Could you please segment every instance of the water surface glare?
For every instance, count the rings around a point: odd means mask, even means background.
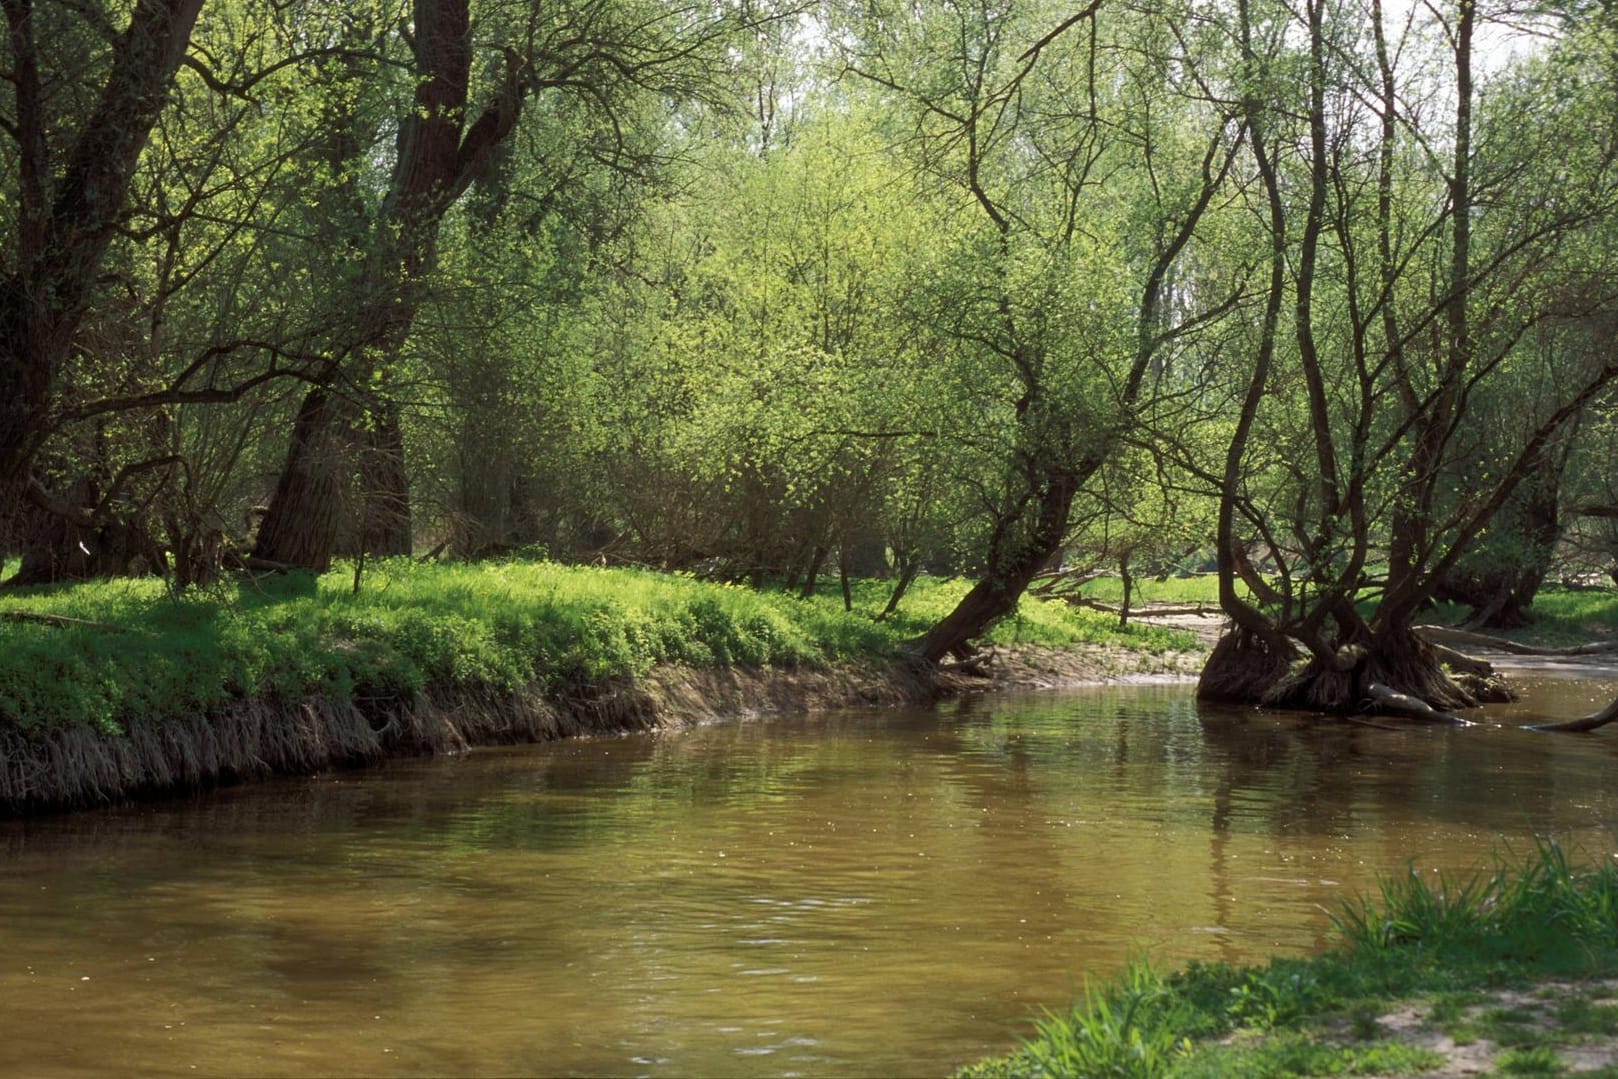
[[[218,791],[207,797],[0,826],[0,1074],[418,1075],[933,1075],[1015,1043],[1040,1005],[1065,1005],[1089,974],[1111,973],[1132,955],[1247,961],[1326,945],[1329,907],[1390,871],[1473,868],[1502,846],[1553,834],[1593,857],[1613,857],[1618,732],[1552,738],[1507,728],[1373,730],[1197,707],[1183,684],[966,699],[936,709],[855,711],[506,750]],[[1577,681],[1546,671],[1530,687],[1529,705],[1571,715],[1614,692],[1615,680]]]

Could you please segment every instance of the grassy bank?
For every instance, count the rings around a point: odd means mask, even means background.
[[[1608,858],[1593,868],[1576,868],[1557,845],[1546,843],[1525,859],[1500,861],[1491,871],[1463,880],[1436,880],[1412,873],[1385,881],[1378,896],[1346,904],[1334,918],[1341,946],[1315,958],[1277,960],[1255,967],[1196,964],[1168,976],[1142,964],[1093,989],[1068,1012],[1048,1015],[1019,1050],[963,1069],[965,1077],[1416,1075],[1450,1065],[1467,1074],[1567,1075],[1577,1061],[1582,1074],[1618,1075],[1618,982],[1600,980],[1618,975],[1618,868]]]
[[[581,717],[603,728],[636,725],[624,686],[666,664],[699,670],[819,669],[883,665],[964,592],[963,582],[920,581],[897,616],[879,624],[871,617],[887,599],[885,582],[859,582],[852,613],[829,591],[807,599],[637,570],[610,570],[521,561],[475,565],[427,565],[404,561],[372,565],[358,594],[347,571],[233,583],[215,590],[171,597],[159,581],[112,581],[0,595],[0,802],[59,800],[46,773],[94,772],[77,797],[105,797],[123,787],[189,782],[242,769],[304,768],[393,749],[433,749],[461,742],[560,734]],[[1153,652],[1189,646],[1184,636],[1144,626],[1120,632],[1106,615],[1030,600],[995,632],[997,641],[1064,646],[1091,642]],[[179,768],[137,780],[166,755]],[[101,760],[93,768],[75,760],[87,753]]]

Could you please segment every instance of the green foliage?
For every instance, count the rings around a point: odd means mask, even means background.
[[[1618,868],[1608,863],[1587,872],[1575,872],[1560,845],[1541,841],[1534,855],[1519,864],[1499,859],[1491,872],[1462,879],[1428,878],[1412,870],[1401,877],[1383,879],[1378,898],[1346,903],[1334,921],[1350,948],[1359,953],[1412,951],[1431,954],[1449,963],[1503,967],[1526,965],[1548,972],[1579,973],[1612,965],[1618,958]]]
[[[1103,990],[1088,991],[1084,1008],[1065,1015],[1050,1015],[1035,1025],[1039,1036],[1026,1047],[1026,1059],[1041,1073],[1052,1075],[1080,1075],[1126,1079],[1160,1074],[1175,1058],[1189,1051],[1190,1041],[1176,1034],[1172,1015],[1163,1012],[1175,1003],[1160,975],[1143,964],[1132,964],[1117,981]]]
[[[871,617],[886,599],[887,582],[855,581],[856,610],[844,612],[840,594],[827,589],[808,599],[640,570],[606,570],[518,560],[474,565],[427,565],[403,560],[372,563],[362,592],[353,593],[351,571],[342,567],[325,576],[294,575],[175,598],[157,580],[97,582],[52,589],[17,590],[7,595],[6,609],[101,623],[103,627],[0,621],[0,721],[26,729],[84,725],[115,732],[130,717],[164,720],[211,710],[237,699],[259,696],[295,702],[312,696],[410,699],[436,689],[480,689],[508,693],[530,685],[550,691],[642,675],[658,664],[764,667],[879,662],[889,657],[965,591],[964,582],[919,580],[904,615],[878,624]],[[1109,643],[1145,651],[1189,647],[1185,636],[1146,628],[1118,634],[1103,615],[1030,600],[996,632],[997,641],[1054,645]]]
[[[1210,1079],[1238,1075],[1255,1079],[1267,1079],[1296,1076],[1414,1075],[1438,1067],[1444,1059],[1436,1052],[1391,1042],[1357,1045],[1333,1044],[1301,1033],[1287,1032],[1250,1045],[1238,1043],[1205,1050],[1173,1073],[1186,1079]]]
[[[1557,844],[1545,840],[1525,859],[1498,858],[1490,874],[1432,884],[1415,872],[1384,880],[1376,898],[1347,902],[1334,917],[1344,946],[1311,959],[1277,959],[1257,968],[1195,963],[1167,978],[1138,963],[1113,980],[1091,988],[1071,1012],[1036,1022],[1035,1035],[1015,1052],[962,1069],[962,1076],[1250,1076],[1409,1074],[1437,1066],[1440,1059],[1424,1050],[1377,1040],[1376,1012],[1392,1000],[1430,995],[1429,1020],[1449,1028],[1457,1043],[1482,1036],[1511,1049],[1497,1063],[1505,1074],[1556,1074],[1563,1066],[1538,1026],[1536,1009],[1492,1008],[1469,1020],[1467,1010],[1488,998],[1475,990],[1535,977],[1618,972],[1618,871],[1609,863],[1577,870]],[[1557,1038],[1612,1031],[1618,1008],[1575,998],[1552,1003]],[[1345,1026],[1360,1040],[1346,1042],[1339,1031]]]
[[[1515,1076],[1559,1076],[1568,1074],[1567,1064],[1555,1051],[1546,1047],[1536,1047],[1524,1049],[1513,1049],[1501,1054],[1494,1063],[1499,1074]]]

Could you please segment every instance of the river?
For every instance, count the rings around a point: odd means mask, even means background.
[[[1618,729],[1577,737],[1517,731],[1521,708],[1490,711],[1491,728],[1380,730],[1196,707],[1187,685],[1142,685],[962,699],[931,709],[854,711],[713,725],[690,731],[520,747],[228,789],[189,798],[0,826],[0,1075],[928,1075],[1012,1046],[1042,1005],[1060,1006],[1132,957],[1248,961],[1327,946],[1333,905],[1392,871],[1461,871],[1550,835],[1596,859],[1618,852]],[[1610,698],[1618,679],[1547,670],[1527,676],[1525,706],[1572,716]]]

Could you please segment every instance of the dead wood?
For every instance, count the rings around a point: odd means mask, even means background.
[[[1217,604],[1198,603],[1193,605],[1171,606],[1132,606],[1128,613],[1134,618],[1175,617],[1183,616],[1222,617],[1223,613]],[[1122,607],[1083,597],[1056,596],[1072,605],[1079,606],[1113,615],[1123,614]]]
[[[5,621],[40,624],[63,628],[88,628],[110,633],[119,633],[128,632],[130,627],[95,621],[45,613],[19,610],[0,610],[0,621]]]
[[[1600,641],[1562,648],[1525,645],[1508,639],[1444,626],[1422,625],[1413,627],[1413,632],[1430,644],[1441,642],[1487,648],[1516,655],[1555,657],[1569,657],[1618,653],[1618,641]]]
[[[1427,722],[1444,723],[1461,726],[1474,726],[1473,721],[1436,709],[1418,697],[1399,692],[1379,682],[1369,682],[1366,687],[1366,698],[1378,712],[1402,716]]]
[[[1084,569],[1051,570],[1036,574],[1027,590],[1029,594],[1051,597],[1059,594],[1059,590],[1078,588],[1089,582],[1108,576],[1106,571],[1093,568]]]
[[[939,670],[944,673],[960,675],[973,678],[986,679],[992,678],[998,655],[992,648],[988,650],[973,653],[953,662],[940,663]]]
[[[1600,710],[1587,716],[1574,719],[1525,725],[1524,729],[1543,732],[1574,733],[1589,732],[1600,728],[1618,719],[1618,698]]]

